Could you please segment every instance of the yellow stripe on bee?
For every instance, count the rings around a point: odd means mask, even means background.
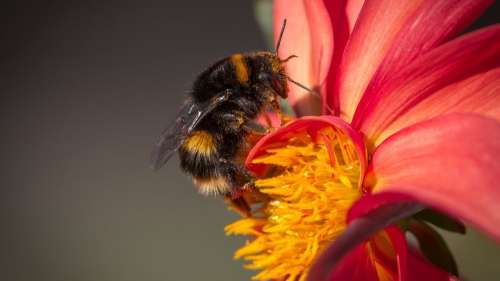
[[[232,55],[230,59],[235,69],[236,77],[239,82],[246,85],[249,79],[248,67],[246,63],[242,54],[234,54],[236,55]]]
[[[209,155],[215,152],[216,147],[214,138],[208,131],[196,131],[192,132],[190,136],[184,141],[183,146],[184,149],[192,153],[198,154]]]

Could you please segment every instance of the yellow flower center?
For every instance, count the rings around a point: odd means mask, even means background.
[[[260,194],[252,203],[252,217],[238,220],[224,228],[227,234],[249,235],[253,238],[235,253],[235,258],[242,258],[247,261],[246,268],[260,270],[253,280],[284,280],[288,281],[305,280],[309,268],[319,253],[345,229],[347,212],[350,207],[362,194],[358,184],[360,173],[360,163],[354,144],[345,134],[335,129],[328,127],[319,131],[314,141],[307,133],[297,134],[284,144],[275,144],[265,150],[265,154],[253,160],[253,164],[265,164],[268,168],[266,177],[257,180],[255,184]]]

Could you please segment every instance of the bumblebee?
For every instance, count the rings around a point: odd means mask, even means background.
[[[287,98],[287,76],[283,64],[294,55],[282,60],[273,52],[262,51],[250,53],[235,54],[220,60],[209,67],[197,77],[186,101],[174,122],[163,131],[154,149],[152,159],[153,169],[159,169],[178,151],[182,170],[190,175],[201,193],[208,194],[224,195],[241,209],[245,209],[246,205],[238,195],[242,189],[253,186],[253,177],[242,164],[245,154],[246,143],[249,135],[264,135],[268,129],[255,121],[258,115],[269,109],[274,110],[281,116],[279,98]],[[284,22],[276,50],[278,49],[286,22]]]

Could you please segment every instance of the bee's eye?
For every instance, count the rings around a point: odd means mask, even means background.
[[[271,85],[274,90],[276,93],[277,94],[283,98],[287,98],[287,96],[286,87],[283,86],[282,81],[281,79],[277,78],[271,80],[272,85]]]
[[[281,85],[279,80],[277,79],[273,79],[271,80],[272,86],[274,89],[278,89],[281,88]]]

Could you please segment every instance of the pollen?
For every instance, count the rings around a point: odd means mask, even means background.
[[[362,195],[358,184],[360,169],[359,157],[351,140],[344,133],[329,127],[321,130],[313,138],[307,133],[298,134],[289,139],[286,143],[266,149],[265,154],[253,160],[253,164],[265,164],[270,172],[264,177],[256,180],[255,184],[262,199],[252,203],[252,217],[241,219],[227,226],[225,230],[228,235],[246,235],[250,238],[243,247],[236,251],[235,258],[244,258],[246,268],[261,271],[251,279],[256,280],[272,280],[301,281],[306,279],[309,268],[318,256],[346,227],[346,214],[352,203]]]

